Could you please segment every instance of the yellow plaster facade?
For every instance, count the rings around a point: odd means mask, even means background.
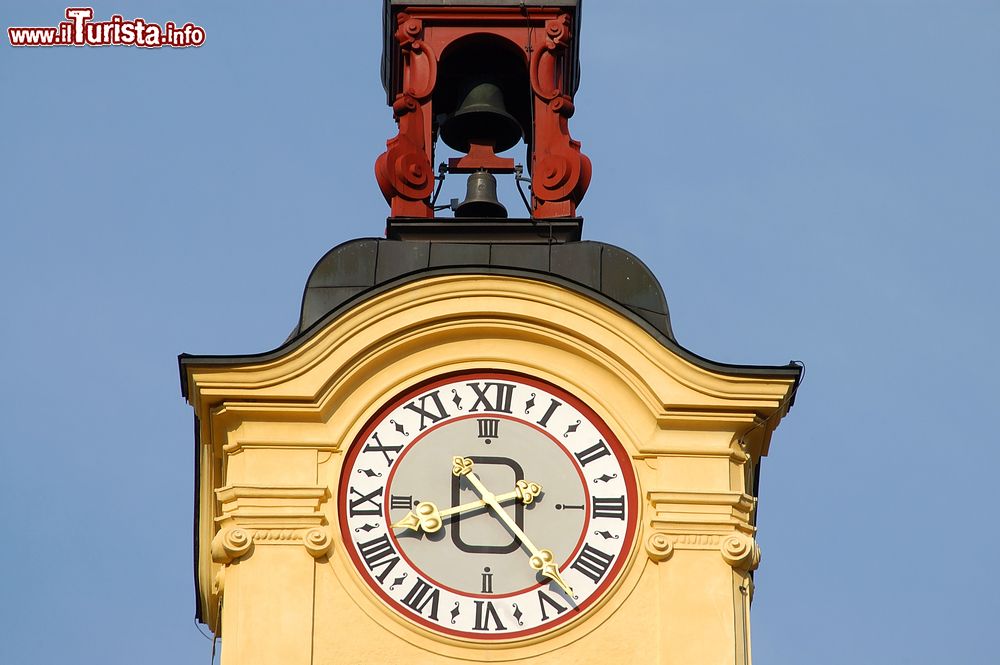
[[[754,526],[753,470],[791,399],[795,378],[785,375],[737,376],[707,370],[670,351],[629,318],[581,293],[542,281],[494,275],[450,275],[409,282],[362,302],[278,357],[258,363],[185,365],[188,395],[199,422],[198,578],[202,616],[221,636],[223,665],[443,664],[462,662],[694,665],[750,665],[749,604],[752,591],[749,573],[760,561]],[[341,544],[335,497],[345,449],[386,399],[415,384],[447,372],[485,368],[526,373],[563,387],[591,406],[617,435],[632,459],[642,499],[639,527],[623,572],[603,598],[582,617],[541,636],[520,641],[483,644],[440,636],[410,623],[387,608],[361,580]]]

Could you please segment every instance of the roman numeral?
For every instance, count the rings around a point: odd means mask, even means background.
[[[625,520],[625,496],[613,498],[600,498],[595,496],[593,499],[593,517],[616,518],[621,520]]]
[[[428,617],[437,622],[437,618],[440,592],[439,590],[418,577],[416,582],[403,599],[402,602],[419,614],[422,614],[429,603],[431,606]]]
[[[384,568],[376,577],[379,583],[383,583],[388,574],[400,560],[389,540],[387,534],[380,537],[357,545],[358,549],[368,568],[374,573],[376,568]]]
[[[487,631],[491,630],[500,631],[506,630],[492,602],[487,601],[475,600],[476,612],[476,616],[474,630],[483,631]],[[495,626],[494,628],[490,628],[491,621]]]
[[[483,405],[482,411],[511,413],[511,404],[514,388],[514,384],[494,382],[486,382],[485,387],[481,389],[479,382],[466,384],[476,393],[476,401],[469,411],[477,411],[479,406]],[[487,395],[492,392],[492,398]]]
[[[603,440],[599,440],[598,443],[578,453],[574,454],[583,466],[584,466],[604,456],[607,456],[611,454],[606,444]]]
[[[570,567],[587,576],[596,584],[601,579],[608,570],[613,560],[613,556],[593,547],[588,544],[585,544],[577,559]]]
[[[363,494],[352,487],[350,493],[358,496],[357,500],[349,498],[349,514],[351,518],[357,515],[381,515],[382,509],[381,503],[377,502],[374,498],[382,496],[383,488],[380,487],[368,494]],[[359,507],[365,504],[371,504],[371,507]]]
[[[388,466],[392,465],[394,458],[390,457],[389,453],[397,453],[402,449],[402,445],[392,446],[386,446],[382,444],[376,431],[371,437],[375,441],[375,445],[368,443],[362,451],[366,453],[371,452],[380,452],[385,458]]]
[[[390,509],[395,510],[410,510],[413,506],[413,502],[412,495],[391,495],[390,500]]]
[[[494,438],[498,437],[498,429],[500,420],[496,418],[489,418],[487,419],[478,419],[478,425],[479,431],[478,438]]]
[[[408,409],[420,415],[420,421],[419,430],[422,431],[427,428],[426,420],[430,420],[432,425],[449,416],[439,396],[438,390],[418,397],[420,405],[416,405],[416,400],[405,405],[404,408]],[[429,408],[427,403],[429,399],[432,403]],[[429,410],[433,407],[433,411]]]
[[[557,616],[567,610],[568,608],[557,601],[539,589],[537,593],[543,621],[549,620],[549,616],[546,611],[546,605],[547,605],[556,611]]]
[[[487,566],[482,574],[482,582],[481,593],[486,594],[486,593],[493,594],[493,575],[490,568]]]
[[[556,410],[556,409],[562,405],[562,403],[554,399],[551,399],[551,402],[547,410],[540,420],[537,421],[537,424],[546,428],[549,420]]]

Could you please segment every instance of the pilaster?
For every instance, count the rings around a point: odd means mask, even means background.
[[[219,528],[211,544],[212,561],[218,565],[214,590],[222,600],[223,665],[261,665],[278,662],[289,665],[306,665],[312,662],[312,641],[316,562],[325,559],[333,544],[332,534],[321,511],[322,504],[329,496],[328,488],[320,486],[286,486],[230,485],[216,491],[222,514],[216,519]]]
[[[697,661],[733,665],[750,665],[749,625],[750,573],[761,560],[753,523],[756,498],[751,495],[748,470],[756,461],[743,441],[761,422],[751,413],[739,414],[707,411],[699,413],[665,414],[657,418],[662,431],[645,445],[641,461],[653,479],[646,494],[648,514],[645,552],[658,568],[660,626],[660,652],[663,665],[686,665]]]

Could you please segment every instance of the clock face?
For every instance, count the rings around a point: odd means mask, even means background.
[[[512,373],[477,371],[443,377],[410,390],[387,403],[364,429],[347,453],[338,495],[341,532],[349,554],[362,578],[383,602],[403,617],[435,632],[468,639],[516,639],[538,634],[577,618],[601,598],[621,572],[631,548],[638,512],[636,485],[627,453],[600,417],[578,399],[550,383]]]

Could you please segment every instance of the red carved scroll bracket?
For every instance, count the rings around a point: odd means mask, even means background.
[[[428,138],[430,131],[430,101],[437,78],[437,56],[423,40],[424,26],[422,21],[402,12],[397,18],[398,27],[395,34],[405,61],[403,91],[393,102],[393,113],[399,127],[398,135],[387,142],[387,149],[376,161],[375,171],[378,184],[391,209],[392,216],[433,217],[433,211],[429,203],[434,184],[434,175],[428,147]]]
[[[399,125],[399,134],[387,142],[387,150],[376,160],[375,173],[381,191],[391,206],[393,216],[422,217],[433,217],[433,211],[428,202],[433,190],[434,173],[426,152],[422,129],[424,124],[422,107],[413,97],[399,94],[393,106]]]
[[[571,37],[568,16],[562,15],[546,22],[544,45],[533,53],[529,69],[532,88],[535,95],[536,121],[532,176],[532,187],[534,198],[534,217],[545,218],[575,216],[577,206],[582,200],[590,184],[592,168],[589,158],[581,152],[581,144],[570,136],[568,121],[575,111],[572,99],[564,94],[559,84],[560,60],[565,56]]]
[[[397,18],[398,26],[395,37],[399,43],[405,60],[403,93],[423,101],[432,94],[437,77],[437,57],[433,50],[423,39],[424,31],[423,21],[402,12]]]

